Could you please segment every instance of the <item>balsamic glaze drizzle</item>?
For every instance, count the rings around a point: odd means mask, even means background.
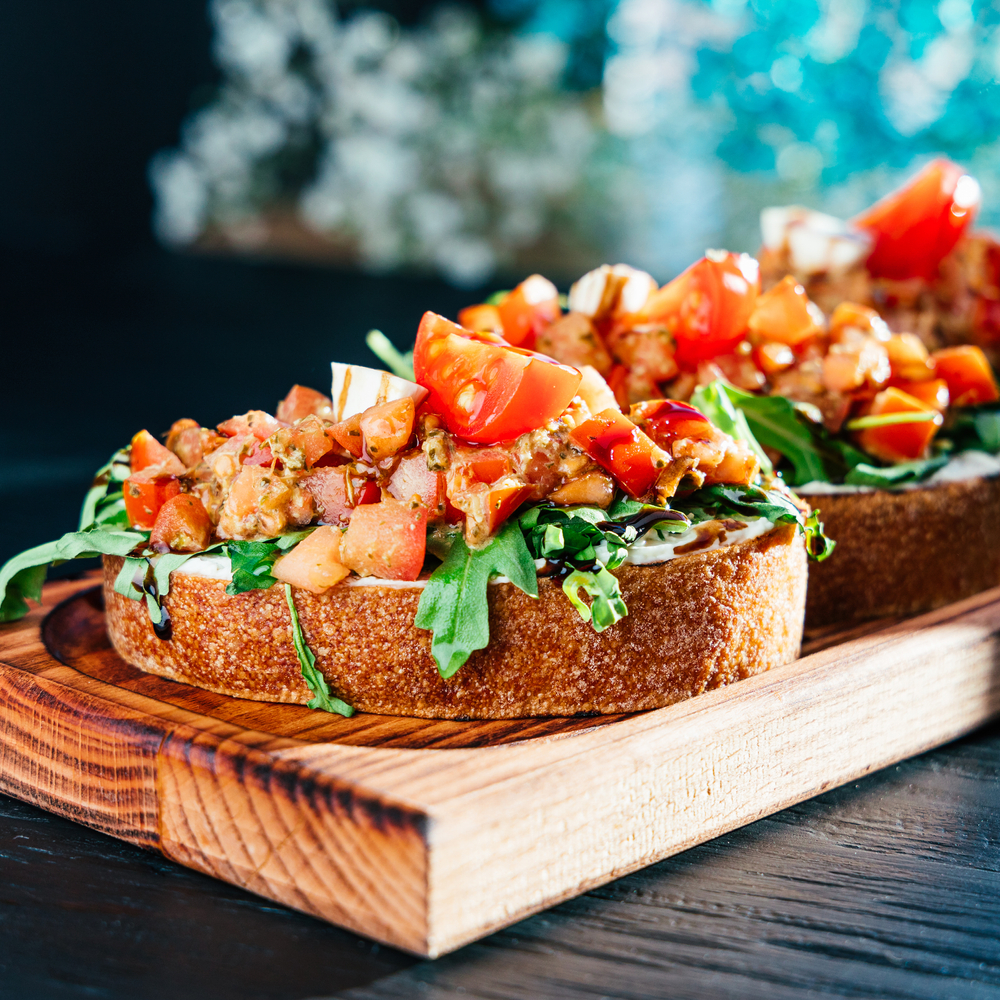
[[[143,592],[153,599],[160,613],[160,621],[151,620],[154,632],[158,638],[164,641],[170,641],[172,637],[172,625],[169,614],[160,597],[155,579],[154,568],[151,562],[147,559],[147,569],[144,576],[142,588]]]

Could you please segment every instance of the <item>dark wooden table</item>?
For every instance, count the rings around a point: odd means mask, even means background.
[[[1000,997],[1000,724],[958,742],[881,772],[584,895],[434,962],[418,960],[359,938],[8,798],[0,797],[0,999],[94,997],[103,1000],[302,1000],[333,996],[370,999],[461,996],[497,1000],[548,998],[733,998],[878,997],[929,1000]]]
[[[0,797],[0,1000],[176,1000],[302,1000],[325,997],[634,998],[751,998],[850,997],[1000,999],[1000,725],[865,779],[573,900],[433,963],[386,949],[15,801]],[[388,279],[152,253],[121,259],[3,257],[8,325],[0,403],[0,559],[71,529],[91,471],[144,424],[157,433],[185,414],[209,423],[280,397],[294,381],[324,385],[331,357],[367,364],[360,334],[377,324],[405,347],[425,307],[450,314],[477,295],[419,279]]]

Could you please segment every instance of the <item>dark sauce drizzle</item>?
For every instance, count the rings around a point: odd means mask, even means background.
[[[637,532],[634,541],[646,534],[656,525],[665,521],[688,522],[688,518],[682,512],[666,509],[642,510],[619,521],[607,521],[597,522],[595,526],[600,530],[623,537],[630,526]],[[547,560],[545,569],[548,576],[562,579],[577,570],[594,573],[598,572],[603,567],[601,563],[596,561],[591,564],[584,563],[567,557]]]
[[[156,583],[153,564],[147,560],[147,568],[143,581],[142,589],[145,594],[149,595],[155,603],[160,613],[160,621],[151,620],[155,636],[164,641],[170,641],[172,637],[172,624],[167,610],[164,606]]]

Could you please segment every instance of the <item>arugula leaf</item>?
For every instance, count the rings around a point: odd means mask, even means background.
[[[941,455],[934,458],[904,463],[886,467],[879,467],[861,462],[849,471],[844,480],[846,484],[889,489],[910,482],[919,482],[947,463],[949,455]]]
[[[121,569],[116,578],[113,588],[115,592],[132,600],[141,600],[143,593],[142,587],[136,585],[135,580],[140,568],[147,563],[145,557],[139,556],[126,556]]]
[[[949,411],[945,431],[954,444],[955,450],[982,450],[995,455],[1000,449],[1000,404],[993,403],[970,407],[957,407]]]
[[[275,542],[271,540],[255,541],[234,540],[226,543],[226,548],[230,561],[232,579],[226,588],[226,594],[233,596],[255,589],[267,589],[279,581],[271,575],[270,570],[280,553]]]
[[[765,490],[757,486],[716,484],[699,489],[673,504],[676,510],[705,512],[710,517],[729,514],[739,516],[764,517],[774,523],[796,523],[804,533],[808,552],[814,561],[822,561],[832,553],[835,543],[823,533],[823,524],[818,519],[818,510],[806,516],[789,497],[777,490]]]
[[[622,597],[617,578],[602,566],[597,572],[575,570],[566,577],[562,589],[583,620],[591,623],[594,631],[599,633],[628,614],[628,610]],[[592,604],[588,607],[580,598],[578,593],[581,588],[592,598]]]
[[[332,694],[324,676],[315,666],[315,657],[305,640],[290,585],[284,584],[284,590],[291,617],[294,647],[299,661],[303,678],[314,696],[306,705],[311,708],[323,710],[350,718],[354,713],[354,708]]]
[[[127,527],[128,521],[125,511],[121,485],[130,474],[129,457],[129,449],[120,449],[95,474],[93,483],[86,495],[82,505],[78,530],[82,531],[96,524],[100,524]]]
[[[58,540],[41,545],[21,553],[10,560],[0,569],[0,622],[14,621],[24,616],[29,611],[25,597],[40,603],[47,566],[79,558],[88,558],[101,555],[127,555],[147,540],[147,533],[95,526],[87,530],[68,533]]]
[[[482,549],[470,550],[460,535],[456,537],[444,561],[432,574],[421,596],[415,621],[416,627],[433,631],[432,652],[442,678],[450,678],[467,660],[473,651],[484,648],[489,642],[487,587],[490,575],[499,574],[508,577],[514,585],[530,596],[537,597],[537,576],[535,566],[518,522],[510,520]]]
[[[749,424],[746,414],[734,404],[738,398],[736,394],[742,391],[720,380],[716,380],[707,385],[698,387],[691,396],[691,404],[719,428],[750,447],[759,460],[762,471],[766,474],[773,472],[772,462],[764,451]]]

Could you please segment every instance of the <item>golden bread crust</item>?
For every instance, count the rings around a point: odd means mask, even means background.
[[[826,533],[838,543],[830,558],[810,567],[807,601],[806,625],[811,629],[845,620],[909,615],[927,611],[1000,585],[1000,478],[979,478],[896,492],[881,490],[866,493],[805,496],[812,506],[819,509]]]
[[[448,680],[442,679],[430,654],[431,634],[413,626],[420,589],[341,585],[320,596],[295,590],[295,600],[306,639],[333,691],[360,711],[439,718],[495,719],[585,713],[623,713],[663,706],[793,660],[800,648],[806,581],[806,558],[802,538],[793,525],[784,524],[758,538],[651,566],[625,565],[616,571],[630,615],[599,635],[581,621],[556,581],[539,579],[539,600],[532,600],[510,584],[489,585],[491,643]],[[292,645],[289,613],[281,586],[227,597],[224,582],[175,572],[166,604],[172,620],[172,640],[163,642],[154,636],[144,604],[113,593],[113,582],[123,560],[105,556],[105,598],[109,636],[122,658],[144,670],[235,697],[302,704],[310,699]]]

